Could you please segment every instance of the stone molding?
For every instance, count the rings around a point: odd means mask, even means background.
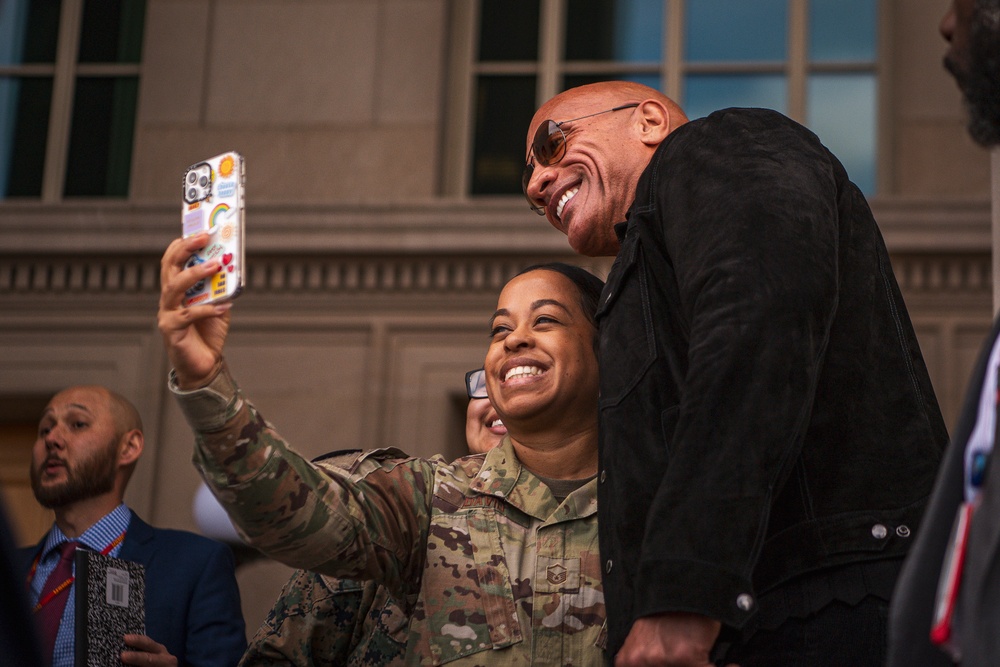
[[[247,289],[258,293],[300,295],[363,295],[386,294],[420,295],[495,292],[514,274],[528,264],[553,260],[575,262],[604,277],[611,264],[605,260],[583,260],[574,256],[434,257],[345,257],[333,256],[257,256],[248,260]],[[159,265],[156,257],[137,258],[95,257],[0,257],[0,299],[43,294],[54,296],[104,296],[157,293],[159,287]],[[991,265],[988,253],[942,254],[893,253],[892,259],[898,282],[904,292],[987,293],[991,292]]]
[[[398,205],[309,206],[250,203],[247,217],[248,251],[296,254],[474,254],[569,253],[564,236],[530,212],[522,199],[509,197],[491,197],[479,199],[442,199]],[[0,254],[159,254],[180,231],[178,205],[79,201],[56,205],[26,202],[0,201]],[[988,252],[991,244],[990,203],[985,199],[926,200],[879,198],[872,201],[872,209],[890,249],[895,252]]]
[[[578,257],[569,249],[562,235],[508,197],[479,201],[433,202],[403,206],[303,207],[258,206],[248,218],[248,289],[274,296],[315,295],[400,295],[425,297],[494,292],[521,267],[540,261],[560,260],[583,265],[605,276],[611,261]],[[0,204],[0,302],[45,294],[47,299],[153,294],[158,290],[160,254],[179,229],[174,206],[91,203],[52,206],[7,202]],[[905,293],[988,294],[991,289],[989,202],[981,201],[932,202],[877,200],[872,206],[892,256],[897,277]]]

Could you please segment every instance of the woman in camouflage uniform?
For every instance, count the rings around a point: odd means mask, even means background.
[[[251,639],[239,667],[396,667],[404,665],[409,618],[385,588],[373,580],[359,581],[325,576],[299,568],[292,574],[266,618]],[[479,369],[465,374],[469,398],[466,416],[466,436],[469,453],[484,454],[500,444],[507,431],[488,399],[482,395],[485,370]],[[313,460],[321,466],[351,469],[361,456],[361,450],[340,450]]]
[[[184,261],[204,240],[203,236],[174,241],[163,257],[159,324],[173,367],[170,385],[197,437],[196,464],[250,542],[271,556],[290,565],[340,577],[377,580],[404,604],[411,619],[406,658],[410,664],[543,665],[602,665],[605,614],[596,525],[598,380],[594,316],[602,282],[577,267],[547,265],[526,271],[505,285],[490,323],[491,340],[484,364],[490,398],[510,433],[496,450],[451,462],[411,458],[396,450],[373,451],[361,457],[349,472],[320,468],[295,453],[242,395],[223,363],[222,352],[230,315],[225,307],[180,305],[185,289],[219,269],[210,262],[185,270]]]

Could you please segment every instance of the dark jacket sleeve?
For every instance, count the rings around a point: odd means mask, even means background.
[[[120,557],[142,563],[146,569],[146,635],[165,646],[176,657],[180,666],[203,667],[235,667],[246,647],[245,627],[232,553],[225,544],[185,531],[153,528],[134,515]]]
[[[831,325],[838,306],[838,236],[837,185],[830,156],[815,139],[787,123],[768,123],[765,116],[746,115],[739,119],[706,122],[657,154],[655,215],[674,276],[661,287],[675,303],[687,333],[687,355],[682,364],[683,384],[672,440],[666,444],[670,463],[653,500],[639,564],[636,617],[660,611],[666,599],[674,609],[692,610],[730,622],[732,601],[752,588],[752,572],[766,534],[771,502],[801,450]],[[719,582],[709,589],[685,585],[689,581]]]
[[[222,544],[211,543],[206,549],[189,608],[186,632],[186,662],[193,667],[233,667],[238,663],[246,647],[246,635],[238,587],[235,576],[232,552]]]
[[[933,493],[914,545],[907,558],[893,594],[888,627],[888,667],[941,667],[954,664],[939,647],[932,644],[929,637],[942,565],[951,540],[951,533],[958,509],[964,500],[964,453],[975,425],[989,358],[1000,331],[1000,317],[994,321],[992,332],[983,344],[978,361],[969,380],[962,411],[951,443],[942,462]],[[963,637],[977,647],[988,646],[992,655],[985,658],[984,664],[990,664],[995,656],[995,650],[988,638],[997,636],[989,629],[975,628]],[[971,598],[978,601],[995,599],[995,595],[985,592],[979,580],[967,585],[977,591]],[[976,624],[982,615],[976,608],[965,610],[965,618]],[[995,526],[996,512],[984,513],[982,505],[977,513],[977,519],[985,518]],[[970,536],[968,562],[973,565],[977,559],[973,550],[976,543]],[[967,579],[976,569],[966,567],[964,575]],[[992,456],[991,464],[995,467],[997,456]],[[987,479],[997,479],[987,472]],[[996,576],[988,580],[996,583]]]

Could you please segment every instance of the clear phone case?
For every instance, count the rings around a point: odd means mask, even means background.
[[[182,200],[182,233],[185,238],[204,231],[210,234],[209,244],[188,259],[186,268],[217,258],[222,262],[221,271],[201,281],[186,292],[183,305],[190,305],[229,301],[240,294],[245,283],[244,200],[245,167],[243,157],[237,152],[230,151],[192,165],[184,173]]]

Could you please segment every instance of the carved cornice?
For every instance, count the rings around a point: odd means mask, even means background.
[[[437,200],[396,205],[321,206],[250,204],[247,217],[248,251],[278,254],[400,255],[405,254],[569,254],[564,236],[529,211],[520,198],[498,197],[474,200]],[[79,202],[57,205],[22,202],[0,202],[0,252],[7,254],[159,254],[179,232],[179,209],[174,204],[132,204],[124,202]],[[891,252],[988,252],[991,245],[990,211],[988,200],[925,200],[876,198],[871,206]]]
[[[875,199],[870,206],[889,249],[894,254],[909,252],[934,253],[949,253],[990,252],[992,241],[991,235],[990,204],[988,200],[912,200],[883,199]]]
[[[507,197],[479,202],[433,203],[377,207],[300,207],[260,206],[248,217],[248,289],[255,293],[294,298],[354,295],[427,297],[496,292],[509,277],[531,262],[559,260],[582,264],[604,277],[611,263],[605,259],[592,260],[574,255],[562,235]],[[48,299],[155,295],[158,289],[160,254],[177,232],[177,212],[173,206],[112,204],[50,206],[6,203],[0,205],[0,300],[7,302],[43,295]],[[904,293],[981,294],[991,290],[989,205],[986,201],[930,202],[880,200],[872,206],[893,257],[896,274]]]
[[[516,257],[351,257],[321,256],[305,257],[257,256],[248,261],[247,290],[255,293],[296,298],[311,295],[409,295],[415,298],[485,292],[493,294],[513,275],[528,264],[555,259],[576,262],[604,277],[610,265],[606,260],[580,261],[584,258],[538,255]],[[154,294],[158,291],[159,267],[155,257],[137,259],[105,257],[79,258],[8,258],[0,258],[0,298],[7,299],[41,294],[72,297]],[[892,255],[894,270],[901,287],[905,292],[987,293],[991,291],[991,259],[986,253],[939,255],[905,253]]]
[[[897,280],[904,291],[913,293],[924,292],[987,294],[992,293],[991,258],[987,253],[963,255],[927,255],[893,254],[892,261]]]

